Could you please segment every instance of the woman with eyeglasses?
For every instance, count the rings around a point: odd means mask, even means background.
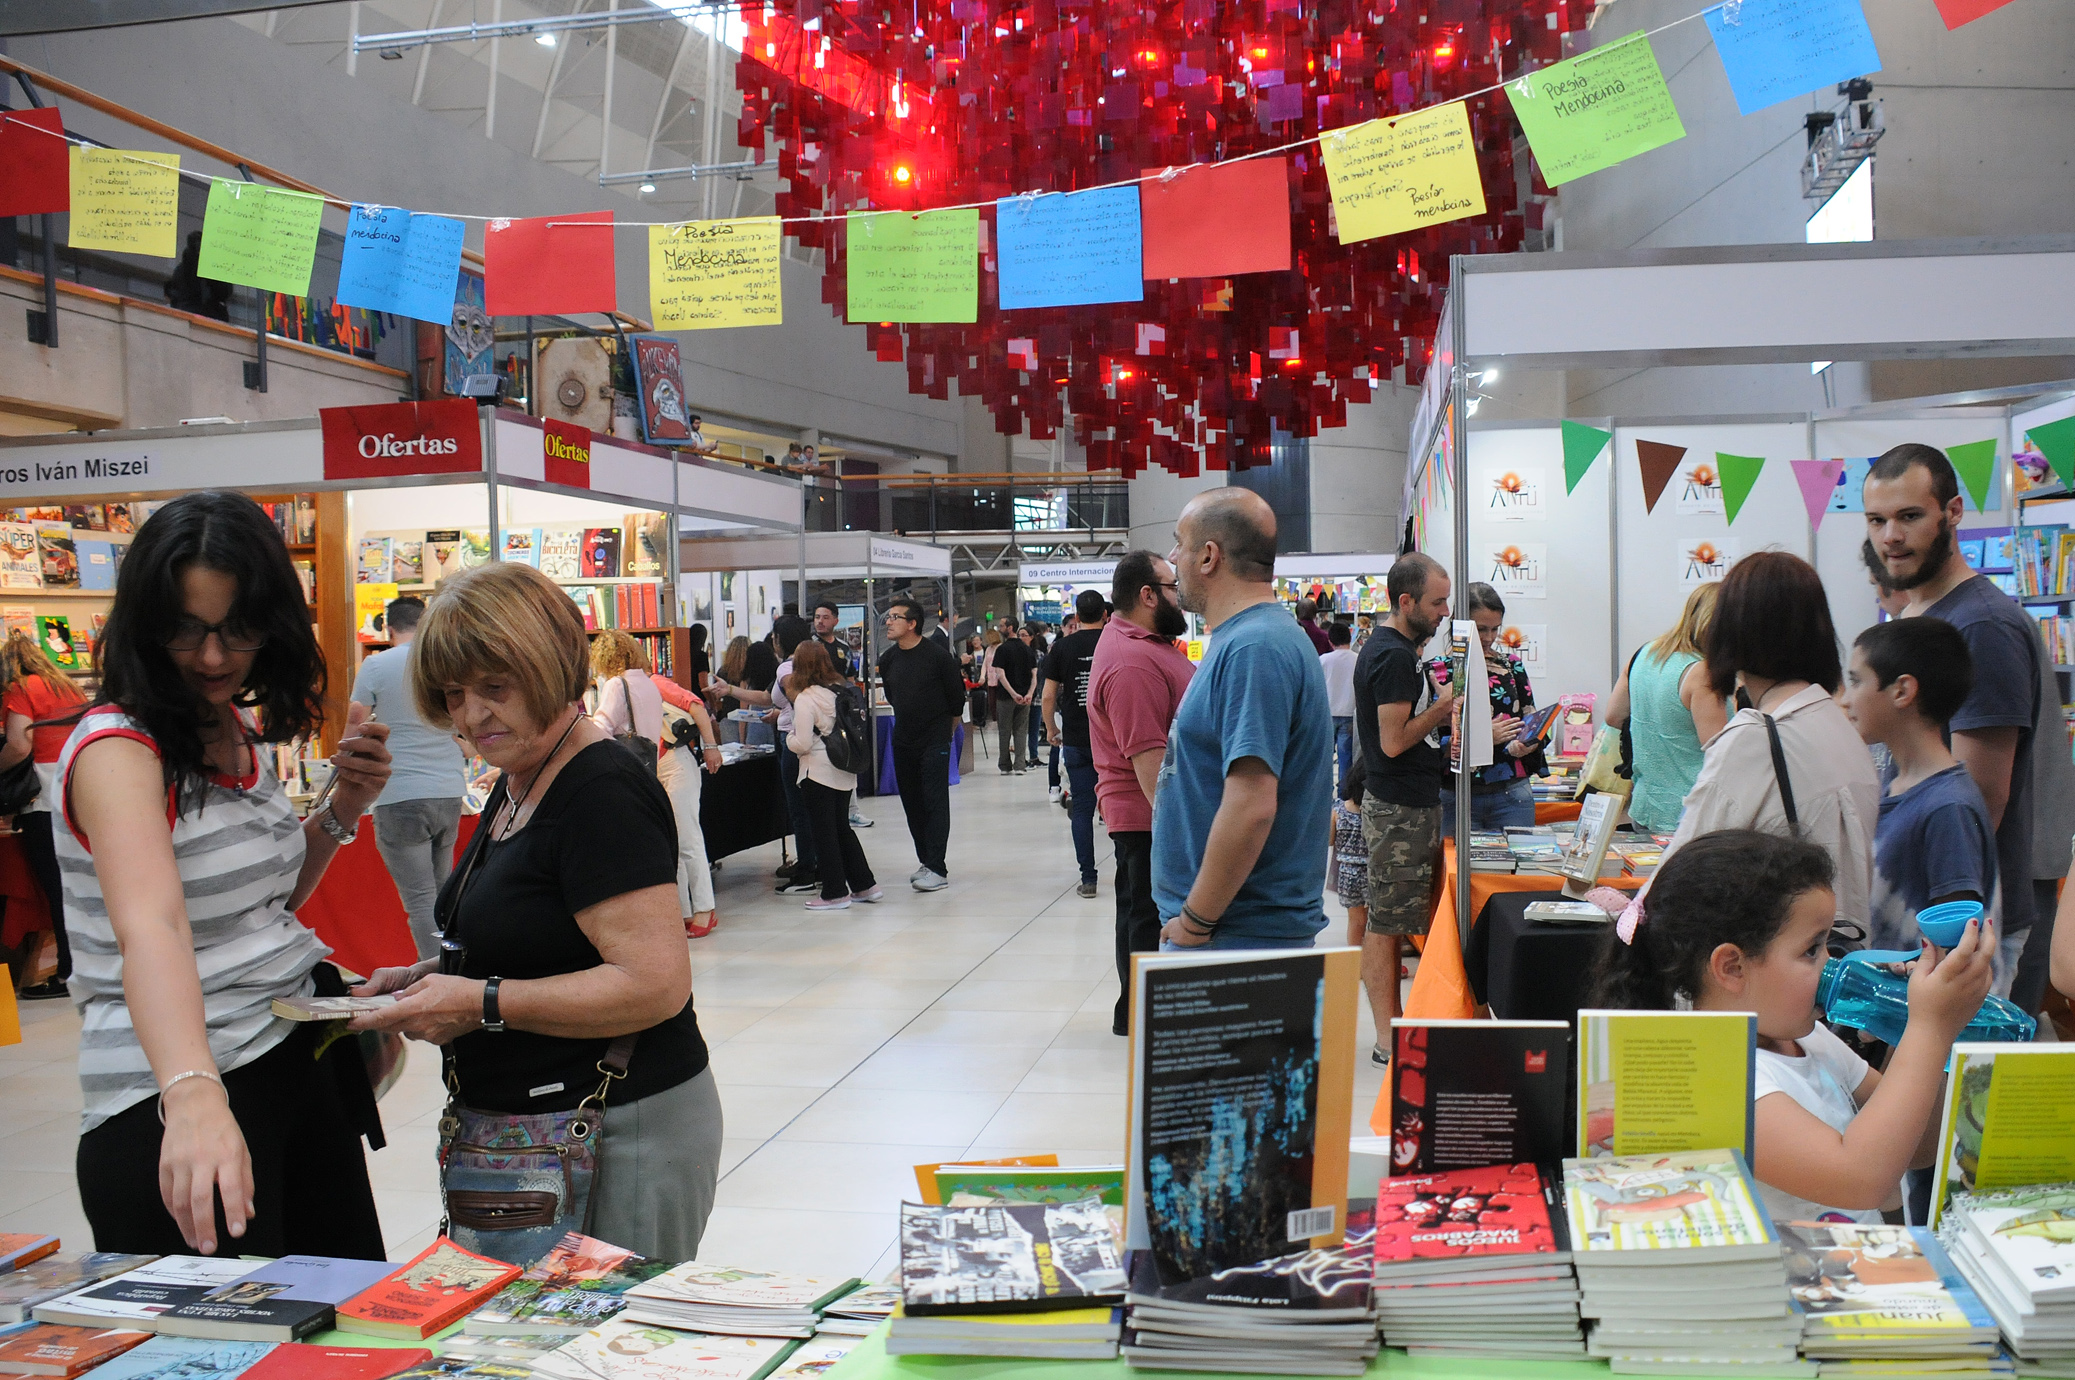
[[[325,944],[295,916],[389,778],[388,729],[352,706],[325,808],[299,821],[262,745],[313,736],[321,724],[325,671],[296,573],[277,529],[252,500],[227,492],[196,492],[171,501],[139,530],[123,568],[96,655],[102,690],[74,728],[58,763],[55,840],[73,956],[71,991],[81,1014],[82,1131],[75,1161],[79,1192],[98,1250],[137,1253],[314,1254],[382,1260],[385,1249],[358,1137],[380,1130],[357,1041],[332,1043],[320,1060],[318,1026],[275,1018],[273,1000],[343,993]]]

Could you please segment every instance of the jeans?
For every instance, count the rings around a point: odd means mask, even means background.
[[[700,757],[681,746],[665,751],[658,764],[658,778],[670,800],[678,834],[677,879],[681,916],[687,919],[716,909],[711,873],[700,820],[703,770]]]
[[[950,745],[946,740],[920,746],[893,745],[893,762],[898,789],[920,865],[941,876],[949,876],[946,861],[950,823],[949,787]]]
[[[1494,832],[1509,827],[1528,827],[1534,825],[1534,799],[1530,779],[1523,776],[1501,791],[1473,793],[1471,799],[1472,828],[1479,832]],[[1453,789],[1443,787],[1440,798],[1442,836],[1452,838],[1456,815],[1456,798]]]
[[[462,799],[457,797],[408,800],[374,807],[375,843],[404,904],[420,961],[437,955],[439,950],[433,912],[438,891],[452,871]]]
[[[871,890],[876,882],[855,833],[848,821],[848,793],[827,786],[806,777],[798,785],[815,831],[817,856],[821,859],[820,876],[822,899],[834,901],[852,894]]]
[[[1034,756],[1034,752],[1026,752],[1032,705],[1018,702],[1004,693],[997,704],[1000,742],[999,765],[1003,772],[1026,769]]]
[[[69,979],[72,969],[71,953],[65,927],[61,876],[55,855],[52,831],[54,817],[50,811],[38,809],[16,815],[15,826],[32,872],[44,893],[53,928],[56,951],[55,980],[62,983]],[[25,963],[32,964],[35,956],[32,952],[25,957]],[[25,984],[29,979],[27,975],[17,975]]]
[[[1351,768],[1354,743],[1353,716],[1335,716],[1333,719],[1337,772],[1336,780],[1345,780]]]
[[[802,800],[798,786],[800,771],[798,760],[786,744],[784,736],[779,734],[776,742],[781,782],[792,833],[795,841],[795,852],[800,868],[809,870],[818,868],[818,858],[811,819]]]
[[[1113,1034],[1127,1035],[1131,988],[1131,953],[1158,951],[1161,923],[1151,890],[1151,859],[1152,837],[1150,831],[1112,831],[1110,835],[1115,853],[1115,950],[1120,992],[1113,1014]]]
[[[1061,767],[1061,748],[1053,745],[1049,750],[1047,767],[1048,775],[1048,787],[1053,790],[1060,787]]]
[[[1097,803],[1096,796],[1097,775],[1090,749],[1068,745],[1054,748],[1055,763],[1063,757],[1071,789],[1071,830],[1082,882],[1092,884],[1097,880],[1094,844],[1094,821]]]

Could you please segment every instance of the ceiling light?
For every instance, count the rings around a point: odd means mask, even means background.
[[[643,181],[638,188],[641,194],[653,194],[657,189],[656,184],[652,181]]]
[[[548,48],[555,48],[557,41],[556,35],[551,32],[544,32],[536,35],[534,40],[538,45]]]

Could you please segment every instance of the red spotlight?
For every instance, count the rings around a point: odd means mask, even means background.
[[[913,180],[913,172],[910,166],[905,163],[895,164],[893,171],[894,180],[901,185],[905,186]]]

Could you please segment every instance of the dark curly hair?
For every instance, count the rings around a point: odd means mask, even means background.
[[[1737,829],[1704,834],[1688,842],[1662,864],[1648,888],[1642,921],[1635,927],[1633,943],[1623,943],[1613,925],[1607,926],[1592,976],[1590,1004],[1605,1009],[1670,1010],[1678,997],[1697,998],[1713,950],[1725,942],[1750,955],[1760,955],[1782,928],[1796,899],[1806,892],[1833,888],[1835,867],[1829,852],[1819,845],[1753,830]]]
[[[199,804],[207,770],[202,730],[211,720],[208,705],[187,685],[163,642],[185,616],[180,583],[187,570],[198,567],[231,576],[238,588],[229,618],[265,635],[235,704],[258,710],[260,742],[284,742],[312,734],[322,723],[326,668],[313,631],[301,585],[278,529],[253,500],[229,491],[197,491],[171,500],[139,529],[121,569],[108,618],[95,650],[101,685],[96,704],[114,705],[139,723],[153,739],[180,812]]]

